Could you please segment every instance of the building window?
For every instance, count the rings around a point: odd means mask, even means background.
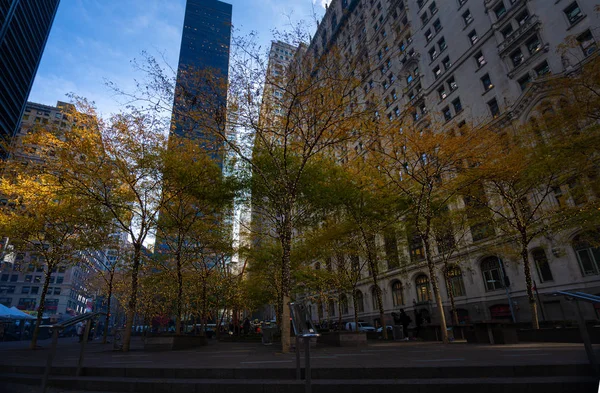
[[[600,238],[600,234],[596,232],[586,232],[575,237],[573,241],[573,248],[576,254],[583,276],[597,275],[599,274],[600,254],[600,247],[598,246]]]
[[[441,70],[441,69],[439,65],[435,67],[434,66],[433,71],[435,79],[438,79],[442,73]]]
[[[448,56],[442,60],[442,64],[444,67],[445,71],[448,71],[452,65]]]
[[[33,276],[31,275],[26,275],[24,281],[24,282],[31,283],[33,278]]]
[[[436,33],[440,31],[442,28],[441,23],[439,19],[436,19],[433,23],[432,25]]]
[[[421,20],[424,27],[427,23],[429,19],[427,12],[426,12],[421,16]]]
[[[39,288],[38,286],[34,286],[32,287],[31,288],[31,294],[38,294],[39,292]]]
[[[531,76],[528,74],[525,75],[525,76],[518,80],[519,85],[522,91],[524,91],[527,87],[531,81]]]
[[[2,275],[0,279],[1,282],[8,282],[9,278],[9,274],[2,274]]]
[[[481,263],[481,268],[483,276],[484,284],[487,291],[491,291],[498,290],[504,288],[501,271],[500,262],[499,258],[492,256],[484,259]]]
[[[447,291],[449,295],[451,292],[454,297],[465,296],[466,293],[463,281],[462,272],[460,268],[456,265],[452,265],[446,270],[445,274],[447,282]]]
[[[30,292],[31,287],[27,286],[23,286],[22,289],[21,293],[24,294],[29,294]]]
[[[524,58],[522,51],[519,49],[515,50],[517,51],[512,52],[510,56],[513,66],[514,67],[516,67],[520,65],[523,61],[523,56]]]
[[[452,115],[449,107],[447,105],[446,107],[442,109],[442,113],[445,120],[448,121],[452,118]]]
[[[432,47],[429,51],[430,59],[432,62],[436,58],[438,54],[435,47]]]
[[[393,306],[396,307],[404,304],[403,297],[403,287],[401,282],[399,281],[394,281],[391,288],[392,294]]]
[[[348,314],[349,312],[349,308],[348,299],[346,295],[344,294],[343,293],[340,297],[339,301],[341,306],[341,311],[342,315]]]
[[[496,99],[494,97],[494,99],[488,102],[487,104],[489,108],[491,114],[495,119],[500,113],[500,109]]]
[[[59,284],[63,283],[64,279],[64,277],[63,276],[59,276],[58,278],[57,276],[56,283]]]
[[[589,29],[577,37],[577,40],[583,52],[586,57],[590,55],[596,51],[597,47],[596,41],[594,39],[590,30]]]
[[[530,54],[532,55],[538,52],[541,48],[541,43],[537,35],[536,35],[530,39],[526,42],[526,45]]]
[[[421,274],[415,279],[415,283],[417,295],[417,303],[421,303],[426,302],[431,300],[431,297],[429,285],[429,279],[425,274]]]
[[[429,7],[429,10],[432,16],[433,15],[438,11],[438,9],[436,5],[435,1],[431,3]]]
[[[493,83],[491,81],[491,77],[490,79],[489,74],[485,74],[481,79],[482,85],[483,83],[484,91],[488,91],[494,87]]]
[[[520,27],[521,26],[525,24],[529,18],[530,15],[529,14],[527,10],[524,11],[515,18]]]
[[[464,20],[465,25],[468,25],[473,22],[474,19],[473,19],[472,15],[468,9],[467,11],[462,14],[463,22]]]
[[[459,6],[459,7],[465,4],[468,0],[458,0]]]
[[[463,108],[461,103],[460,98],[456,98],[456,99],[452,101],[452,104],[454,108],[455,114],[457,114],[461,112]]]
[[[476,32],[477,31],[473,30],[468,34],[468,37],[472,45],[473,45],[478,41],[478,37]]]
[[[450,91],[453,91],[457,89],[458,87],[454,77],[452,77],[447,80],[447,83],[450,89]]]
[[[29,311],[35,310],[36,303],[36,299],[34,298],[21,298],[20,297],[19,302],[17,307],[21,310],[31,310]]]
[[[440,52],[446,49],[447,47],[447,45],[444,37],[443,37],[437,42],[439,47]]]
[[[372,310],[377,310],[379,309],[378,305],[377,296],[377,289],[376,287],[372,287],[371,290],[372,306]]]
[[[481,51],[474,55],[474,57],[475,59],[478,67],[481,67],[485,65],[486,63],[485,57],[483,55]]]
[[[533,260],[534,260],[538,273],[541,282],[553,281],[553,276],[549,264],[549,262],[543,249],[537,248],[532,251]]]
[[[425,37],[428,44],[432,39],[433,37],[433,32],[432,34],[431,29],[428,29],[424,34]]]
[[[333,300],[329,300],[328,305],[328,314],[330,317],[334,317],[336,315],[335,312],[335,304]]]
[[[356,294],[355,299],[356,297],[356,302],[355,306],[356,308],[358,313],[364,312],[364,298],[363,294],[360,290],[356,290]]]
[[[447,96],[447,94],[444,86],[442,85],[438,90],[438,95],[439,93],[440,100],[444,100]]]
[[[578,2],[573,2],[566,8],[563,11],[566,16],[568,20],[570,25],[572,25],[576,23],[581,19],[585,16],[584,15],[581,10],[577,3]]]
[[[501,32],[502,36],[503,34],[504,39],[507,39],[514,32],[513,28],[511,24],[508,24]]]
[[[503,2],[502,1],[499,5],[494,8],[494,13],[497,19],[499,19],[506,14],[507,11],[505,6]]]
[[[417,0],[417,4],[419,9],[423,7],[425,0]]]
[[[548,65],[547,61],[544,61],[544,62],[534,68],[534,71],[538,77],[550,73],[549,65]]]
[[[424,259],[424,252],[423,245],[421,239],[419,235],[415,235],[411,237],[409,247],[411,259],[414,261],[419,261]]]

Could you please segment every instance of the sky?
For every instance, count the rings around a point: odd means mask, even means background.
[[[139,57],[143,50],[155,55],[164,54],[165,59],[173,68],[177,68],[186,0],[61,0],[28,101],[54,106],[58,100],[68,101],[67,93],[74,93],[95,102],[101,114],[107,115],[119,110],[119,99],[104,85],[107,80],[115,83],[123,89],[133,88],[136,75],[130,61]],[[303,20],[312,23],[314,13],[319,17],[323,16],[325,4],[330,0],[227,0],[233,7],[233,20],[234,34],[244,35],[255,31],[266,48],[273,38],[272,29],[285,29],[291,21]]]

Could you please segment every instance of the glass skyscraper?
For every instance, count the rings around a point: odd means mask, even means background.
[[[177,77],[172,124],[172,129],[175,134],[196,139],[208,150],[215,151],[216,156],[220,156],[216,139],[202,129],[202,122],[207,127],[220,126],[215,124],[223,121],[226,112],[227,96],[227,85],[231,32],[232,5],[216,0],[187,0]],[[184,115],[190,110],[201,114],[192,121]]]
[[[0,136],[6,144],[13,138],[17,131],[42,55],[60,0],[0,0]],[[0,155],[4,156],[6,152],[0,146]]]

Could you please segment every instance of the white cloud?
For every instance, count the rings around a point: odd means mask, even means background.
[[[316,4],[317,2],[318,1],[320,4],[322,8],[326,8],[331,2],[331,0],[318,0],[313,0],[313,4]]]

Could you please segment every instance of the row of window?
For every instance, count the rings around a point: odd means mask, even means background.
[[[5,273],[0,276],[0,282],[17,282],[19,277],[18,273],[10,275]],[[29,283],[41,283],[42,279],[42,276],[36,275],[37,276],[29,275],[24,276],[24,282]],[[64,276],[51,276],[49,282],[52,283],[57,282],[55,283],[59,284],[64,282]]]

